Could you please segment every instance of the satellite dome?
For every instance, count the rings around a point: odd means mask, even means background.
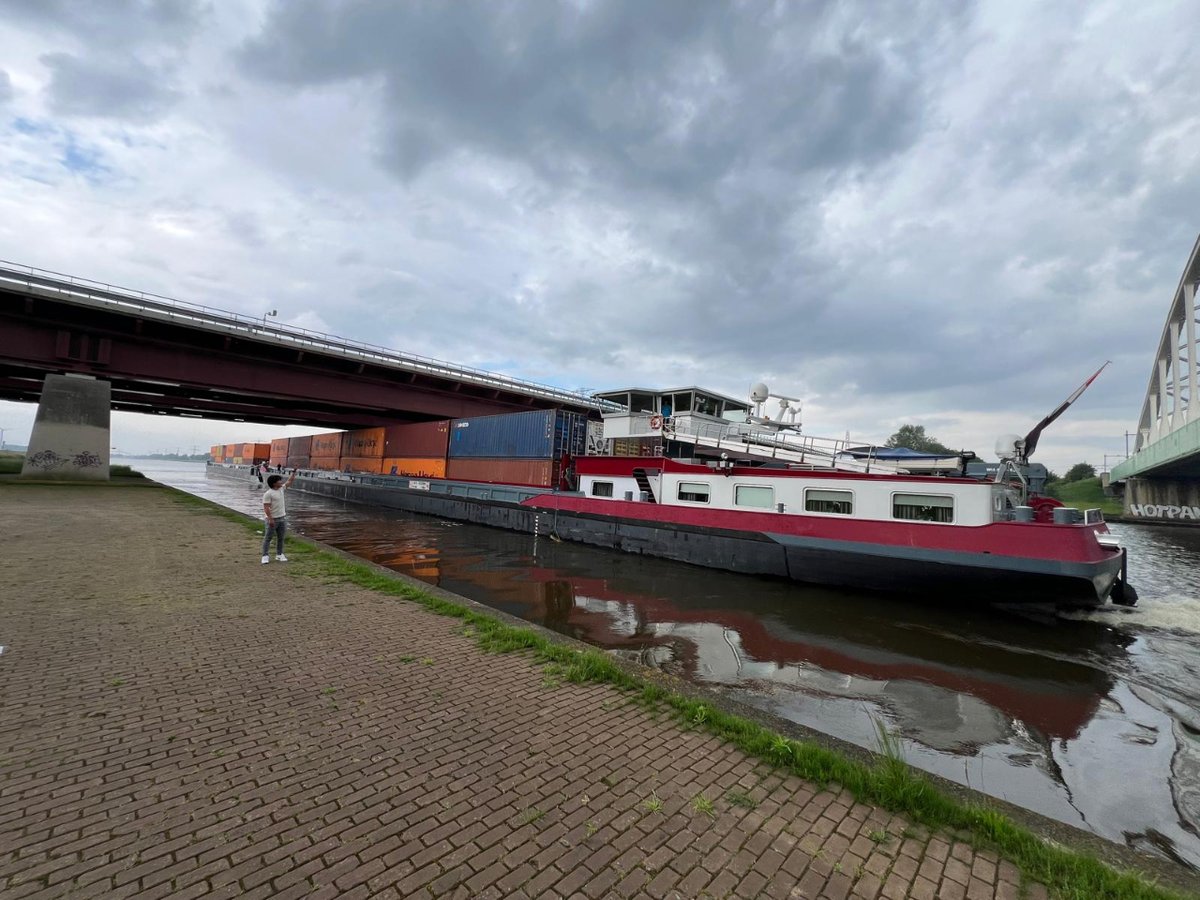
[[[1018,457],[1021,444],[1023,444],[1023,438],[1015,434],[1007,434],[996,438],[995,451],[999,459],[1014,459]]]
[[[750,398],[753,402],[757,403],[765,401],[770,396],[768,386],[761,381],[752,385],[750,391]]]

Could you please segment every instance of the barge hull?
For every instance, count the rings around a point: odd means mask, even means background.
[[[1121,554],[1100,565],[993,556],[983,558],[869,544],[811,541],[784,535],[706,528],[521,505],[521,500],[539,493],[534,487],[523,491],[469,483],[442,483],[439,490],[413,490],[360,481],[308,478],[296,482],[299,490],[346,501],[384,507],[528,533],[554,534],[566,540],[744,574],[777,576],[798,582],[897,593],[964,603],[1044,603],[1091,605],[1104,602],[1121,570]]]

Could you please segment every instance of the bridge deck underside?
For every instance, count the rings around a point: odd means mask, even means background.
[[[249,335],[237,336],[0,289],[0,399],[38,402],[45,374],[86,374],[111,382],[113,409],[171,415],[336,427],[363,427],[397,422],[482,415],[564,405],[512,391],[335,355],[285,346]]]

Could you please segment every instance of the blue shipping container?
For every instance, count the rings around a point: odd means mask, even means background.
[[[535,410],[526,412],[451,420],[448,458],[506,458],[551,459],[564,454],[583,455],[586,448],[587,418],[582,414],[557,410]]]

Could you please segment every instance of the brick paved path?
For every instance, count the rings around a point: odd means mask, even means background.
[[[3,897],[529,897],[1016,898],[1020,876],[1012,866],[962,844],[923,836],[899,819],[790,777],[785,780],[717,740],[652,717],[609,687],[558,684],[526,658],[483,654],[454,620],[318,576],[314,563],[259,565],[256,543],[243,529],[156,488],[56,488],[0,486],[5,529],[0,567],[0,890]]]

